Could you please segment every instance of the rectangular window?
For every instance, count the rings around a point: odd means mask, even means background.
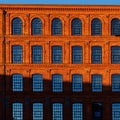
[[[80,103],[74,103],[72,106],[72,120],[83,120],[83,105]]]
[[[60,103],[54,103],[53,106],[53,116],[52,120],[63,120],[63,105]]]
[[[14,74],[13,76],[12,74],[12,91],[15,92],[19,92],[23,91],[23,79],[22,75],[18,74]]]
[[[60,46],[53,46],[52,49],[52,63],[55,64],[62,64],[62,47]]]
[[[63,91],[62,82],[62,75],[56,74],[54,75],[52,75],[52,86],[53,92],[62,92]]]
[[[98,46],[93,46],[92,49],[92,64],[101,64],[102,62],[102,48]]]
[[[43,104],[41,103],[33,103],[33,120],[43,120]]]
[[[120,103],[113,103],[112,106],[112,120],[120,120]]]
[[[33,85],[33,92],[42,92],[43,90],[43,79],[42,75],[38,74],[34,74],[32,77]]]
[[[120,64],[120,47],[118,46],[114,46],[112,47],[111,48],[111,56],[112,56],[111,60],[112,64]]]
[[[23,104],[21,103],[13,103],[12,106],[12,117],[13,119],[11,120],[23,120]]]
[[[42,62],[42,47],[40,46],[33,46],[32,49],[32,63],[35,64],[41,64]]]
[[[12,46],[12,63],[17,64],[21,64],[22,62],[22,46]]]
[[[82,75],[77,74],[73,74],[75,75],[72,75],[72,91],[75,92],[82,92]]]
[[[115,74],[113,75],[112,76],[112,91],[115,92],[120,92],[120,75],[119,74]]]
[[[80,46],[73,46],[72,49],[72,63],[75,64],[82,64],[82,47]]]
[[[95,92],[102,92],[102,76],[100,75],[92,75],[92,91]]]

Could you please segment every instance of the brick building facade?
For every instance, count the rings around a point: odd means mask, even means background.
[[[45,120],[115,120],[120,120],[120,42],[120,6],[89,6],[55,5],[1,5],[0,8],[0,59],[0,98],[0,119],[3,120]]]

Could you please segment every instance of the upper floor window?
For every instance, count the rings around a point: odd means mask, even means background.
[[[33,120],[43,120],[43,104],[41,103],[33,103]]]
[[[111,22],[111,35],[117,35],[115,36],[120,35],[120,20],[116,18],[117,19],[113,19]]]
[[[58,36],[62,35],[62,23],[60,19],[56,18],[52,20],[52,34],[53,36],[57,36],[58,34]]]
[[[53,108],[52,115],[53,115],[52,120],[63,120],[63,105],[60,103],[54,103],[53,106],[52,110]]]
[[[112,120],[120,120],[120,103],[113,103],[112,106]]]
[[[55,64],[62,64],[62,47],[60,46],[53,46],[52,49],[52,63]]]
[[[72,63],[75,64],[81,64],[82,62],[82,47],[80,46],[73,46],[72,49]]]
[[[23,120],[23,104],[21,103],[13,103],[12,106],[12,117],[13,119],[11,120]]]
[[[93,46],[92,49],[92,64],[101,64],[102,62],[102,48],[99,46]]]
[[[82,75],[77,74],[73,74],[75,75],[72,75],[72,91],[75,92],[82,92]]]
[[[12,20],[12,35],[22,35],[22,22],[20,18],[16,18]]]
[[[72,106],[72,120],[83,120],[83,105],[80,103],[74,103]]]
[[[32,82],[33,88],[33,92],[42,92],[43,90],[43,79],[42,75],[38,74],[34,74],[32,77]]]
[[[115,92],[120,92],[120,74],[113,74],[112,77],[112,91]]]
[[[23,63],[22,62],[22,46],[12,46],[12,63],[19,64]]]
[[[72,35],[77,36],[83,35],[82,34],[82,24],[81,20],[80,20],[76,18],[72,20],[72,28],[71,26],[72,30]]]
[[[102,92],[102,75],[101,75],[96,74],[92,75],[92,91],[95,92]]]
[[[92,36],[101,36],[102,34],[102,22],[98,19],[96,18],[92,20],[91,28]]]
[[[32,46],[32,63],[35,64],[41,64],[42,62],[42,46]]]
[[[114,64],[120,64],[120,46],[112,46],[111,49],[111,63]]]
[[[55,92],[62,92],[63,90],[63,86],[62,83],[63,85],[62,81],[63,83],[62,79],[62,75],[58,74],[54,74],[53,76],[52,74],[52,91]]]
[[[36,18],[32,20],[32,35],[42,35],[42,23],[40,19]]]
[[[23,91],[23,78],[21,74],[13,74],[12,77],[12,91],[15,92],[19,92]]]

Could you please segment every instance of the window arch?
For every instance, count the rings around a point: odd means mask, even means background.
[[[102,34],[102,24],[101,20],[100,20],[97,18],[93,19],[92,22],[91,26],[92,30],[91,28],[92,36],[101,36]]]
[[[72,30],[72,35],[74,35],[78,36],[82,35],[82,23],[80,19],[76,18],[72,20],[71,28]]]
[[[22,20],[19,18],[14,18],[12,21],[12,35],[21,35],[22,33]]]
[[[32,35],[42,35],[42,23],[40,19],[38,18],[34,18],[32,21]]]
[[[111,23],[111,35],[120,35],[120,20],[116,18],[112,20]]]
[[[56,18],[52,20],[52,34],[53,36],[58,35],[62,35],[62,23],[60,19]]]

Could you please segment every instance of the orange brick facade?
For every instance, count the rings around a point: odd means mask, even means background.
[[[103,105],[103,120],[112,120],[112,103],[116,103],[120,102],[120,93],[113,93],[111,89],[111,74],[120,74],[120,64],[111,64],[111,46],[115,46],[120,45],[120,37],[111,36],[111,21],[114,17],[120,19],[120,6],[69,6],[46,5],[0,5],[0,53],[1,51],[0,58],[0,94],[0,107],[0,120],[12,120],[12,102],[22,102],[24,107],[24,120],[32,120],[32,102],[42,102],[44,105],[44,120],[52,120],[52,103],[59,102],[63,104],[63,120],[72,120],[72,103],[77,102],[83,103],[83,120],[92,120],[92,103],[97,102],[101,102]],[[24,91],[20,93],[13,93],[12,90],[11,76],[16,73],[22,74],[24,78]],[[32,93],[32,84],[31,79],[32,75],[37,73],[43,74],[44,84],[44,88],[43,92],[39,93]],[[43,48],[43,60],[42,64],[32,64],[32,55],[31,46],[40,44]],[[63,74],[63,93],[52,93],[52,74]],[[12,45],[21,45],[23,48],[23,64],[12,64]],[[82,74],[83,78],[83,92],[79,93],[72,93],[72,74]],[[92,92],[91,77],[92,74],[101,74],[103,78],[102,85],[103,85],[102,92],[97,93]],[[82,64],[72,64],[72,46],[76,45],[80,45],[83,49],[83,60]],[[102,46],[102,64],[91,64],[91,46]],[[51,59],[52,59],[51,54],[52,54],[51,47],[55,45],[59,45],[62,46],[62,64],[52,64]],[[42,36],[31,36],[31,22],[33,18],[39,18],[42,22]],[[55,18],[59,18],[62,22],[62,36],[51,36],[51,21]],[[82,36],[71,36],[71,21],[75,18],[79,18],[82,22]],[[102,22],[102,36],[91,36],[91,21],[95,18],[99,18]],[[12,35],[12,20],[18,16],[23,22],[22,26],[23,34],[21,35]]]

